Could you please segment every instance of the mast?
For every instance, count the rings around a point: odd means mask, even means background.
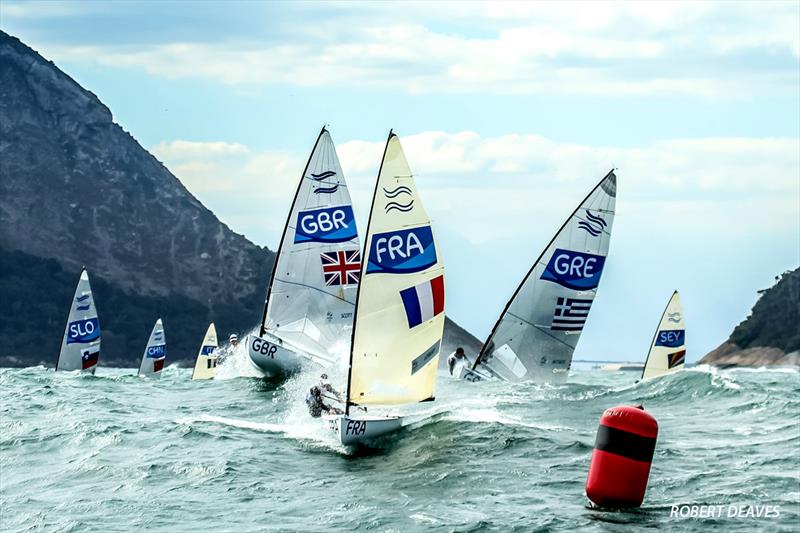
[[[351,334],[351,343],[350,356],[348,364],[348,375],[346,391],[345,415],[349,416],[351,402],[350,401],[350,391],[352,379],[353,353],[357,322],[358,304],[363,280],[366,275],[366,266],[368,263],[366,256],[367,247],[369,243],[370,229],[371,221],[382,170],[388,148],[389,142],[395,135],[391,129],[390,131],[385,146],[376,180],[365,236],[364,253],[362,253],[362,273],[360,277],[356,296],[353,319],[353,326]]]
[[[291,222],[291,216],[304,179],[305,179],[311,160],[315,152],[322,135],[327,131],[325,126],[323,126],[312,149],[300,179],[291,205],[287,215],[287,220],[282,233],[276,253],[267,289],[262,319],[259,331],[259,336],[263,336],[266,331],[265,325],[268,309],[268,304],[272,289],[279,257],[282,250],[283,244],[288,226]]]
[[[602,184],[607,178],[613,174],[616,168],[609,171],[584,198],[565,220],[534,262],[506,304],[504,308],[486,340],[481,348],[481,350],[472,365],[470,369],[475,370],[482,359],[496,332],[496,331],[514,300],[531,275],[536,266],[541,260],[544,255],[586,201]]]
[[[661,324],[668,309],[673,299],[678,292],[679,291],[675,290],[672,295],[669,299],[660,318],[652,339],[643,368],[642,373],[640,380],[644,378],[648,362],[651,355],[656,338],[661,328]]]

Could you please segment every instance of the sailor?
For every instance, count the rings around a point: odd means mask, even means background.
[[[323,412],[327,414],[341,414],[342,411],[325,403],[323,399],[323,390],[321,385],[314,385],[309,391],[305,399],[310,415],[314,418],[319,418]],[[338,395],[331,387],[330,391]]]
[[[456,365],[466,363],[466,357],[464,351],[462,347],[458,347],[455,351],[448,356],[447,361],[448,366],[451,377],[454,372]]]
[[[236,347],[238,344],[238,336],[235,334],[231,334],[229,337],[229,342],[232,347]]]

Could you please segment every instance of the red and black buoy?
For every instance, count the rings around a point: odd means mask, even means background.
[[[620,406],[607,409],[601,417],[586,484],[586,495],[595,505],[605,508],[625,508],[638,507],[643,503],[658,433],[658,424],[654,417],[645,411],[642,406]]]

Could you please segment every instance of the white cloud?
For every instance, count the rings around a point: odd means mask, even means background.
[[[449,92],[614,94],[695,94],[720,97],[746,97],[757,92],[796,92],[798,80],[796,61],[800,54],[799,15],[793,3],[761,4],[731,3],[567,3],[514,3],[418,4],[397,6],[387,3],[355,10],[348,4],[326,10],[324,18],[309,5],[283,19],[278,12],[273,22],[282,28],[297,26],[297,18],[306,17],[308,23],[279,41],[266,41],[250,34],[224,40],[93,46],[51,44],[44,49],[58,60],[97,62],[106,66],[141,68],[151,74],[168,78],[205,78],[232,85],[275,85],[395,88],[414,93]]]
[[[428,131],[401,138],[429,213],[450,231],[476,244],[495,239],[499,233],[508,238],[522,236],[530,229],[518,221],[530,219],[533,212],[548,227],[555,228],[584,195],[610,168],[617,167],[620,180],[620,212],[642,220],[663,218],[686,230],[702,225],[710,228],[736,228],[743,232],[785,230],[796,224],[798,209],[800,150],[797,139],[773,138],[718,138],[666,140],[635,148],[599,147],[556,142],[538,135],[507,135],[485,138],[472,131],[454,132]],[[307,154],[260,152],[236,144],[175,142],[161,143],[153,149],[198,197],[226,221],[235,216],[247,225],[235,228],[269,245],[277,239]],[[360,219],[366,216],[384,142],[353,140],[339,144],[337,149]]]

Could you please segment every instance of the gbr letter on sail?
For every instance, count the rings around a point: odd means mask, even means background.
[[[565,380],[572,361],[572,356],[594,300],[608,253],[615,211],[617,179],[612,170],[603,178],[565,222],[528,272],[501,314],[472,369],[477,375],[488,374],[509,381],[527,381],[550,382]]]
[[[308,358],[325,367],[347,357],[352,327],[356,290],[359,282],[361,267],[360,245],[348,188],[329,132],[322,128],[301,178],[286,222],[268,287],[260,334],[248,337],[248,352],[254,365],[266,375],[287,374],[299,368],[301,357]]]

